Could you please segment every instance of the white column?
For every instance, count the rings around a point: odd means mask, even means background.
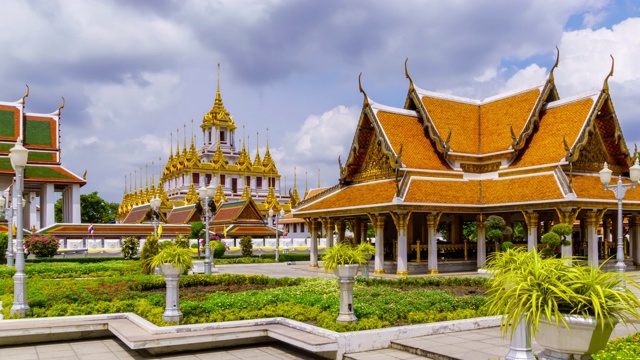
[[[485,220],[486,220],[484,215],[478,215],[476,219],[478,235],[477,236],[477,267],[480,268],[484,267],[486,263],[486,249],[485,226]]]
[[[436,221],[439,219],[439,215],[431,214],[426,216],[427,230],[428,257],[428,274],[438,274],[437,251],[437,240],[436,236],[437,230],[437,225]]]
[[[538,230],[539,222],[538,218],[540,214],[534,213],[526,213],[525,216],[527,221],[526,221],[528,229],[528,250],[530,251],[537,248]]]
[[[589,211],[586,213],[587,229],[587,252],[588,264],[593,267],[599,267],[598,250],[598,240],[597,235],[598,217],[596,211]]]
[[[398,242],[398,247],[397,268],[396,275],[401,276],[408,276],[407,239],[407,227],[410,214],[406,213],[391,213],[397,230],[398,236],[397,238]]]
[[[311,233],[310,256],[310,267],[318,267],[318,248],[317,229],[318,221],[312,218],[309,222],[309,230]]]
[[[55,195],[54,184],[46,184],[42,186],[40,196],[40,227],[43,228],[55,224]]]
[[[72,210],[72,223],[77,224],[81,223],[81,216],[80,193],[80,188],[78,184],[73,184],[71,187]]]
[[[375,250],[375,257],[374,274],[385,274],[384,265],[384,229],[386,217],[385,215],[375,215],[371,217],[372,223],[375,218],[374,226],[376,235]]]

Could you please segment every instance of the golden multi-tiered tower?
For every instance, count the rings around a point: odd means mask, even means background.
[[[125,193],[118,212],[118,219],[123,220],[133,207],[149,203],[152,197],[157,196],[161,199],[161,212],[168,213],[172,208],[198,203],[198,189],[203,186],[213,185],[216,189],[214,200],[217,206],[224,202],[251,198],[262,212],[266,213],[271,208],[277,211],[283,207],[287,212],[300,201],[295,189],[291,196],[287,195],[285,189],[281,187],[281,176],[270,153],[268,135],[264,157],[261,156],[257,145],[253,161],[243,137],[239,152],[235,136],[237,126],[233,118],[224,106],[220,90],[219,74],[214,104],[210,111],[205,114],[200,125],[203,140],[200,149],[196,148],[195,139],[192,133],[189,147],[187,147],[186,124],[184,128],[184,142],[180,150],[179,136],[176,136],[177,145],[174,153],[172,139],[170,154],[156,187],[152,179],[150,188],[147,184],[143,190],[141,175],[140,188],[134,191],[130,181],[128,193],[125,186]]]

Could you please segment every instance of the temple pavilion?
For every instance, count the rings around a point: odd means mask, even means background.
[[[289,195],[281,185],[281,176],[271,155],[267,136],[265,155],[261,156],[258,141],[253,159],[244,136],[240,145],[236,139],[236,131],[238,127],[235,121],[223,104],[220,88],[220,80],[218,75],[217,89],[212,109],[205,114],[199,127],[202,131],[202,143],[196,146],[193,133],[188,147],[185,124],[184,129],[184,141],[180,149],[179,136],[176,136],[176,146],[174,151],[172,139],[170,154],[156,187],[153,177],[149,187],[148,178],[144,188],[141,175],[139,188],[134,190],[130,179],[128,192],[125,178],[125,192],[119,209],[117,218],[120,222],[131,223],[141,222],[146,208],[148,211],[150,199],[157,195],[161,200],[160,210],[168,219],[177,218],[170,215],[172,211],[183,212],[188,211],[199,202],[198,189],[203,186],[214,186],[216,190],[214,199],[217,209],[224,203],[252,199],[261,214],[265,215],[272,207],[276,212],[283,208],[288,212],[301,200],[295,186]]]
[[[303,201],[294,209],[293,216],[306,219],[312,235],[311,266],[317,266],[317,231],[322,227],[329,231],[337,227],[337,241],[344,239],[346,224],[350,224],[357,240],[364,241],[367,223],[376,228],[374,273],[394,272],[398,275],[423,272],[432,273],[478,268],[485,264],[487,251],[493,251],[495,246],[486,242],[484,221],[491,214],[501,215],[511,226],[518,222],[524,227],[524,238],[518,245],[538,248],[541,235],[556,223],[571,223],[575,229],[571,246],[561,248],[565,255],[583,255],[594,266],[615,252],[617,201],[612,191],[605,191],[598,174],[606,161],[616,180],[619,175],[627,182],[629,169],[638,152],[630,153],[618,121],[607,82],[614,69],[606,76],[601,89],[561,99],[557,91],[553,74],[558,65],[557,59],[545,81],[536,86],[498,95],[482,100],[468,99],[424,90],[414,83],[405,64],[405,75],[409,83],[404,108],[396,108],[374,102],[359,85],[364,98],[361,114],[348,155],[343,164],[339,157],[339,184]],[[624,199],[623,212],[630,239],[624,246],[626,261],[640,263],[640,189],[628,191]],[[465,238],[463,230],[467,223],[477,224],[477,242]]]
[[[56,192],[61,193],[63,201],[63,222],[68,223],[80,223],[80,188],[86,184],[86,179],[75,174],[64,167],[61,162],[60,135],[60,124],[61,110],[64,106],[64,98],[61,106],[55,112],[46,114],[26,112],[26,102],[29,92],[28,86],[26,93],[20,100],[13,102],[0,102],[0,196],[6,197],[8,206],[15,207],[17,194],[13,189],[15,173],[12,167],[9,157],[10,149],[15,146],[19,138],[25,148],[29,150],[27,166],[25,167],[23,202],[23,222],[24,228],[43,228],[55,223],[54,206],[56,199]],[[0,215],[0,223],[4,223],[4,219]]]

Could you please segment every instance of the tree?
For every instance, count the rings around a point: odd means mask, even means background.
[[[80,195],[81,215],[81,223],[110,223],[115,221],[119,205],[118,203],[111,203],[106,201],[99,196],[97,190],[89,194],[84,194]],[[63,210],[62,197],[54,204],[55,218],[56,222],[63,222]]]
[[[544,257],[555,257],[559,255],[556,250],[560,246],[567,246],[571,245],[571,241],[567,238],[573,233],[573,228],[571,225],[564,223],[560,223],[554,225],[549,233],[543,235],[540,242],[548,246],[539,253]]]
[[[504,236],[512,234],[513,230],[508,226],[507,226],[505,221],[502,217],[495,215],[490,215],[485,222],[485,227],[486,231],[485,236],[488,241],[497,243],[501,243]]]

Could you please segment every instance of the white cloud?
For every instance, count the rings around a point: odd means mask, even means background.
[[[299,131],[292,136],[296,139],[294,149],[298,153],[308,159],[312,158],[317,161],[320,160],[336,159],[340,155],[344,155],[346,150],[350,145],[360,113],[360,108],[352,107],[348,107],[341,105],[324,113],[320,116],[314,115],[309,116],[304,122]]]
[[[505,92],[518,89],[524,89],[539,85],[547,78],[548,74],[546,68],[538,66],[537,64],[531,64],[525,68],[518,71],[510,78],[506,82],[503,87],[501,92]]]
[[[495,68],[487,68],[482,75],[473,78],[474,81],[479,82],[485,82],[493,79],[497,76],[498,72]]]

